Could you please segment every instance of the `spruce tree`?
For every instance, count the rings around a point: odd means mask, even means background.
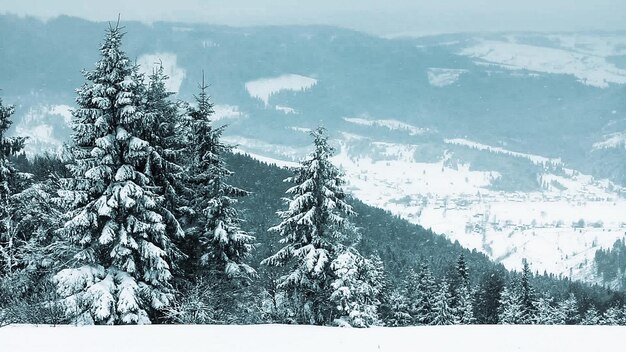
[[[590,306],[585,313],[580,323],[583,325],[599,325],[601,322],[601,318],[598,312],[594,306]]]
[[[569,297],[565,300],[559,303],[558,308],[559,317],[558,322],[559,324],[572,325],[578,324],[580,321],[580,317],[578,309],[578,305],[577,300],[573,293],[570,293]]]
[[[535,304],[535,293],[530,281],[532,277],[532,273],[528,264],[527,260],[524,260],[522,274],[519,287],[520,292],[520,302],[522,309],[521,324],[531,324],[533,321],[537,310]]]
[[[401,291],[395,290],[397,291],[393,291],[389,297],[389,303],[390,309],[389,315],[385,319],[385,325],[391,327],[397,327],[408,326],[413,323],[413,319],[410,313],[409,307],[409,303],[405,294]]]
[[[513,285],[510,286],[506,286],[501,293],[499,302],[498,317],[498,323],[511,325],[512,324],[523,324],[522,317],[522,307],[520,298],[519,294]]]
[[[12,123],[11,118],[14,112],[14,106],[4,106],[0,97],[0,276],[12,272],[17,265],[16,251],[18,244],[15,238],[14,223],[12,208],[13,204],[12,196],[19,192],[18,186],[23,177],[17,171],[9,159],[21,152],[24,146],[25,138],[15,137],[7,137],[7,132]]]
[[[184,169],[181,165],[186,150],[182,130],[181,116],[178,104],[170,100],[175,93],[167,91],[166,84],[169,77],[165,75],[163,65],[157,65],[149,76],[147,85],[142,93],[146,97],[143,101],[144,121],[139,137],[152,146],[152,151],[149,155],[143,172],[152,179],[157,188],[155,192],[163,198],[164,219],[166,223],[168,233],[175,233],[177,237],[183,237],[184,233],[178,220],[181,216],[179,209],[182,205],[180,200],[185,194],[186,190],[183,178]],[[144,77],[134,70],[133,79],[139,82],[143,81]]]
[[[426,263],[422,263],[419,271],[413,280],[410,275],[411,282],[414,282],[413,286],[408,286],[408,296],[411,316],[413,316],[414,324],[421,325],[430,325],[434,318],[434,308],[437,292],[437,287],[429,267]]]
[[[145,324],[158,319],[161,311],[170,305],[172,298],[172,263],[177,251],[167,231],[162,204],[163,199],[156,194],[153,179],[145,173],[146,166],[156,149],[138,136],[146,129],[141,93],[143,89],[128,58],[122,49],[123,30],[117,25],[107,30],[105,39],[100,48],[101,56],[93,71],[83,73],[87,81],[77,92],[78,108],[73,111],[73,142],[71,149],[74,160],[69,166],[72,177],[63,180],[64,190],[60,192],[64,201],[71,209],[66,215],[67,220],[59,233],[76,247],[71,266],[60,271],[55,277],[59,294],[63,297],[67,313],[76,324]]]
[[[614,306],[607,309],[602,316],[601,323],[604,325],[620,325],[624,324],[624,320],[620,310],[618,306]]]
[[[350,247],[336,258],[331,265],[335,278],[331,284],[333,291],[330,296],[330,300],[335,304],[337,311],[335,322],[337,326],[367,327],[381,324],[378,309],[380,304],[379,297],[383,283],[383,273],[382,262],[365,258],[355,249]]]
[[[330,284],[335,276],[330,265],[341,251],[341,243],[349,234],[354,233],[354,227],[346,217],[354,215],[352,207],[345,202],[346,194],[342,188],[344,181],[340,172],[329,160],[334,150],[329,144],[325,129],[319,128],[312,132],[315,150],[294,170],[295,175],[285,180],[295,185],[288,189],[287,209],[278,212],[282,222],[269,230],[280,235],[283,247],[276,253],[263,261],[262,264],[281,267],[288,266],[288,272],[279,279],[278,287],[285,290],[292,301],[296,312],[295,320],[302,323],[323,324],[332,321],[332,303],[329,307]]]
[[[554,305],[554,299],[549,294],[545,293],[538,300],[536,304],[537,311],[533,321],[535,324],[546,325],[552,325],[558,323],[558,313]]]
[[[431,323],[433,325],[451,325],[459,322],[455,314],[454,310],[452,306],[452,295],[450,291],[450,287],[444,278],[441,283],[438,291],[434,299],[433,310],[433,317]]]
[[[189,108],[186,120],[188,149],[191,159],[187,172],[189,176],[190,199],[188,203],[192,213],[189,227],[186,232],[192,241],[185,246],[192,258],[197,257],[201,264],[220,277],[227,278],[245,278],[256,273],[245,261],[253,248],[254,237],[241,229],[241,220],[235,207],[238,198],[248,195],[248,192],[227,183],[227,179],[232,173],[227,167],[223,158],[233,148],[220,140],[224,127],[214,127],[211,120],[213,105],[210,101],[206,86],[203,79],[199,94],[196,98],[196,105]]]
[[[459,324],[473,324],[476,320],[474,316],[474,295],[471,288],[469,278],[469,272],[462,253],[457,261],[456,270],[457,275],[460,280],[459,284],[455,293],[456,303],[456,311]]]

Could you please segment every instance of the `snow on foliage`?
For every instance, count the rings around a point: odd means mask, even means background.
[[[54,278],[61,296],[66,304],[66,312],[76,324],[142,324],[150,322],[155,313],[167,306],[172,299],[171,272],[175,248],[169,235],[162,215],[168,212],[161,206],[162,200],[155,192],[151,179],[145,171],[145,164],[158,153],[153,146],[135,135],[143,130],[146,118],[142,101],[142,83],[136,69],[121,49],[122,29],[116,26],[109,28],[100,49],[101,57],[94,70],[84,73],[87,81],[78,91],[77,101],[79,108],[73,111],[73,164],[69,165],[73,177],[63,180],[65,201],[73,207],[66,215],[67,221],[58,233],[77,246],[72,266],[59,272]]]
[[[278,287],[287,291],[299,311],[296,315],[296,321],[323,324],[330,312],[328,292],[334,275],[331,263],[337,258],[341,248],[341,241],[354,232],[353,225],[345,218],[354,214],[352,207],[345,202],[346,194],[341,187],[344,183],[339,170],[329,161],[334,149],[328,144],[328,138],[323,128],[319,128],[312,132],[315,149],[294,171],[295,175],[284,181],[296,184],[287,190],[287,209],[277,212],[283,221],[269,230],[280,235],[283,246],[278,252],[266,259],[261,263],[274,266],[289,266],[288,272],[279,279]]]

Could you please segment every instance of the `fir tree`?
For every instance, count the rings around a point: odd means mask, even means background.
[[[451,305],[452,301],[452,296],[450,291],[450,287],[444,278],[441,283],[438,291],[435,297],[433,307],[433,318],[431,324],[434,325],[451,325],[457,323],[458,321],[455,315],[454,309]]]
[[[459,277],[460,281],[455,294],[456,307],[455,309],[457,313],[458,321],[461,324],[473,324],[476,320],[474,316],[474,296],[470,285],[468,268],[467,268],[463,254],[461,254],[457,262],[456,269],[457,276]]]
[[[330,284],[335,277],[330,265],[341,251],[341,241],[354,231],[353,226],[346,217],[354,214],[352,207],[345,202],[346,195],[342,188],[344,183],[339,170],[329,161],[334,149],[329,144],[325,129],[319,128],[312,132],[315,150],[301,164],[295,171],[295,175],[285,180],[296,185],[286,191],[290,196],[287,200],[288,208],[278,213],[283,222],[269,230],[281,236],[281,242],[284,246],[276,253],[263,261],[263,264],[275,266],[290,266],[288,273],[280,278],[278,287],[287,291],[294,302],[294,307],[298,310],[296,320],[303,323],[323,324],[332,321],[332,307],[329,303]]]
[[[11,118],[14,112],[14,106],[4,106],[0,98],[0,276],[12,272],[18,264],[16,254],[18,244],[16,238],[13,224],[14,220],[12,209],[13,205],[12,196],[19,192],[18,185],[22,178],[9,159],[22,151],[25,139],[19,137],[7,138],[7,131],[12,123]]]
[[[408,326],[414,323],[409,309],[409,303],[405,294],[397,290],[392,292],[389,298],[390,312],[389,316],[385,320],[385,326],[396,327]]]
[[[601,322],[601,318],[598,312],[594,306],[590,306],[585,313],[580,323],[583,325],[599,325]]]
[[[520,302],[520,297],[517,291],[514,287],[507,287],[502,290],[499,302],[499,307],[498,320],[499,324],[522,324],[522,306]]]
[[[535,295],[534,288],[530,285],[530,280],[532,277],[532,273],[528,264],[527,260],[524,260],[522,274],[519,287],[520,293],[520,302],[522,309],[521,324],[531,324],[533,321],[537,310],[535,304]]]
[[[149,77],[147,86],[142,93],[145,98],[143,102],[144,122],[139,137],[150,144],[152,149],[145,164],[144,173],[151,178],[157,187],[156,193],[163,198],[164,219],[166,223],[168,233],[176,233],[176,238],[184,235],[178,220],[180,216],[179,209],[182,205],[180,201],[186,190],[183,178],[184,168],[180,165],[183,161],[185,146],[182,130],[181,119],[178,105],[170,99],[175,94],[166,90],[166,82],[169,77],[164,74],[164,69],[162,65],[158,65]],[[134,69],[133,74],[133,80],[140,82],[145,79]]]
[[[573,293],[570,293],[569,297],[565,300],[559,303],[558,307],[558,311],[559,317],[558,322],[559,324],[572,325],[578,324],[580,320],[580,316],[579,314],[577,300]]]
[[[410,296],[411,302],[411,310],[415,323],[421,325],[428,325],[432,324],[434,317],[434,308],[437,292],[437,285],[428,265],[429,264],[423,263],[417,276],[417,286],[414,295]]]
[[[556,309],[554,305],[554,299],[548,294],[546,293],[540,297],[536,304],[537,312],[534,319],[534,324],[548,325],[552,325],[558,323],[559,318]]]
[[[336,258],[331,265],[335,278],[331,284],[333,291],[329,298],[336,306],[337,312],[335,322],[338,326],[367,327],[381,324],[378,309],[380,302],[378,298],[382,288],[383,280],[383,273],[382,262],[364,258],[354,248],[350,247]]]
[[[624,324],[623,317],[619,308],[619,307],[614,306],[607,309],[602,316],[601,323],[604,325],[620,325]]]
[[[161,311],[169,306],[173,297],[171,284],[173,259],[177,251],[166,231],[165,210],[161,205],[163,199],[155,194],[153,180],[144,171],[155,149],[147,142],[138,137],[145,128],[141,93],[143,89],[128,58],[121,48],[123,34],[120,26],[110,27],[100,48],[101,57],[93,71],[84,73],[88,82],[78,90],[78,109],[73,111],[73,143],[71,150],[75,162],[68,166],[73,176],[64,180],[63,200],[72,209],[65,215],[68,219],[59,233],[76,247],[73,266],[59,272],[55,277],[59,293],[62,297],[68,314],[76,324],[145,324],[157,319]]]
[[[223,127],[215,128],[212,123],[213,106],[206,91],[207,87],[203,81],[196,99],[196,105],[189,108],[186,124],[191,162],[188,170],[191,195],[189,206],[192,210],[191,226],[187,231],[192,243],[185,246],[193,252],[194,243],[198,243],[195,256],[192,252],[192,257],[199,256],[200,262],[211,270],[227,278],[246,277],[256,274],[254,270],[244,262],[253,248],[254,237],[241,229],[240,225],[242,221],[234,207],[238,198],[248,195],[248,192],[227,183],[227,179],[232,173],[228,170],[224,161],[225,154],[230,152],[232,147],[221,142]]]

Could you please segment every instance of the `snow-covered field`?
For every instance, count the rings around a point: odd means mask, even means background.
[[[118,351],[181,352],[191,351],[230,352],[277,352],[286,351],[311,352],[330,351],[353,352],[446,351],[491,351],[498,352],[517,351],[540,352],[569,351],[592,351],[607,347],[620,348],[626,341],[626,327],[610,326],[478,326],[433,326],[398,328],[376,328],[362,329],[285,325],[259,325],[243,326],[199,325],[195,326],[181,325],[129,326],[56,326],[18,326],[0,327],[0,349],[4,352],[71,352],[75,351],[104,352]]]
[[[626,84],[626,71],[617,67],[598,54],[603,53],[608,54],[613,53],[608,48],[619,47],[621,43],[613,43],[614,47],[609,45],[612,43],[607,43],[603,51],[591,53],[586,50],[577,50],[576,42],[570,38],[562,37],[563,47],[556,47],[540,46],[517,43],[513,37],[507,41],[483,40],[462,50],[459,54],[506,68],[517,70],[526,70],[544,73],[573,75],[582,83],[597,87],[606,87],[610,84]]]
[[[295,91],[304,91],[312,87],[317,84],[317,80],[313,78],[295,74],[286,74],[277,77],[269,78],[264,78],[247,82],[245,83],[245,87],[251,97],[259,99],[264,102],[265,106],[269,105],[269,100],[271,96],[284,90]]]

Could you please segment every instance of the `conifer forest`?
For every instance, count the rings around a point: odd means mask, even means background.
[[[194,72],[195,92],[189,101],[178,99],[168,88],[169,77],[161,64],[154,64],[147,75],[125,50],[124,41],[134,34],[118,22],[109,24],[101,41],[84,43],[99,56],[94,66],[83,71],[84,81],[74,92],[75,105],[71,109],[71,138],[58,153],[25,154],[26,137],[7,133],[14,122],[14,108],[9,101],[0,101],[0,325],[19,324],[123,325],[136,324],[295,324],[349,327],[494,324],[626,325],[625,294],[607,286],[576,281],[568,277],[539,271],[526,259],[520,270],[509,270],[485,255],[386,211],[364,203],[349,193],[344,173],[332,160],[337,151],[331,132],[321,125],[308,131],[307,156],[291,167],[280,167],[234,151],[235,145],[222,138],[229,126],[216,122],[211,87],[203,72]],[[605,271],[614,255],[622,258],[623,242],[595,255]]]

